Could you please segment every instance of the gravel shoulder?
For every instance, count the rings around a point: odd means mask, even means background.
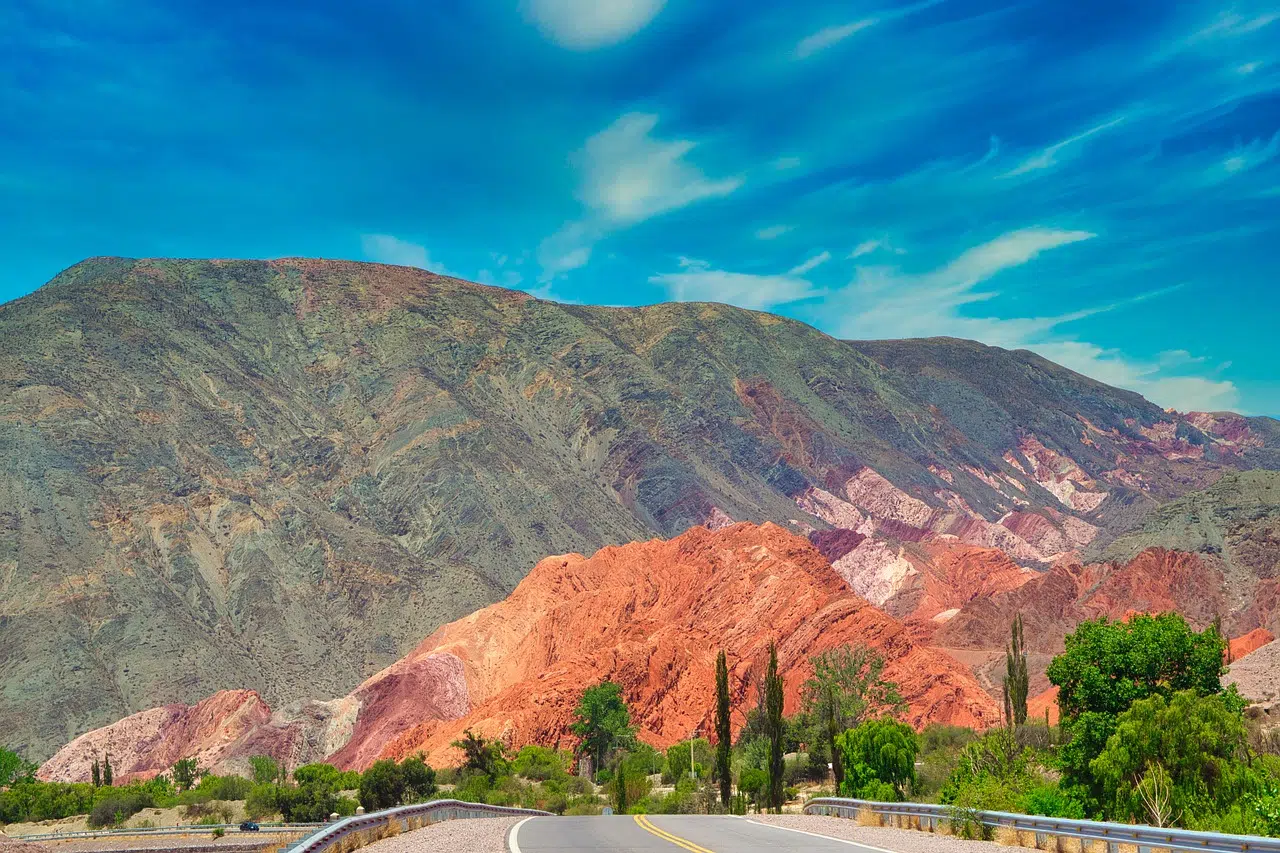
[[[444,821],[436,824],[373,843],[362,849],[376,853],[461,853],[507,853],[506,836],[511,827],[524,818],[524,816],[494,818],[479,818]]]
[[[749,815],[749,820],[759,823],[815,833],[880,848],[899,853],[1038,853],[1031,848],[999,845],[993,842],[973,841],[921,831],[859,826],[854,820],[827,816],[792,814]]]

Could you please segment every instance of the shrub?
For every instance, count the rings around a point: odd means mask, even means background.
[[[136,789],[114,789],[95,803],[89,814],[88,825],[95,828],[121,823],[143,809],[153,805],[153,799],[147,792]]]
[[[521,749],[511,763],[511,770],[514,774],[536,781],[543,781],[567,775],[568,756],[558,750],[534,745],[527,745]]]
[[[405,781],[402,769],[391,759],[382,759],[377,761],[362,775],[358,792],[360,804],[368,811],[377,811],[400,804],[405,791]]]
[[[270,783],[260,783],[254,785],[247,796],[245,802],[245,814],[252,819],[260,819],[280,812],[277,793],[280,787]]]

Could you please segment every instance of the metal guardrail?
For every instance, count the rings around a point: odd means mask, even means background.
[[[552,814],[546,811],[472,803],[455,800],[438,800],[425,803],[403,806],[343,819],[320,830],[288,848],[291,853],[320,853],[346,837],[355,833],[382,829],[394,821],[398,822],[400,831],[408,830],[410,820],[422,820],[424,825],[451,819],[486,818],[522,815],[531,816],[546,816]]]
[[[1280,838],[1240,835],[1040,816],[991,811],[976,811],[941,805],[917,803],[890,803],[841,798],[812,798],[803,807],[804,813],[851,817],[864,808],[878,815],[894,815],[918,818],[923,826],[936,831],[940,823],[958,821],[974,821],[993,828],[1004,828],[1035,833],[1038,848],[1046,836],[1062,836],[1107,843],[1109,853],[1118,853],[1118,844],[1134,845],[1142,853],[1149,853],[1153,849],[1220,853],[1280,853]]]
[[[18,840],[29,840],[33,841],[149,835],[170,835],[199,834],[218,830],[239,832],[239,823],[234,824],[191,824],[157,827],[118,828],[107,830],[80,830],[68,832],[35,833],[8,837]],[[261,824],[258,833],[296,833],[327,825],[317,822],[286,824]]]

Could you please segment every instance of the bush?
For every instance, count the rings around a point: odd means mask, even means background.
[[[88,826],[96,828],[118,824],[145,808],[151,807],[154,801],[150,794],[140,789],[109,789],[111,793],[99,800],[89,813]]]
[[[567,775],[567,766],[569,758],[566,754],[550,748],[533,745],[527,745],[521,749],[511,763],[511,771],[518,776],[537,781],[543,781]]]
[[[247,817],[256,820],[276,814],[280,811],[277,794],[279,786],[269,783],[260,783],[254,785],[247,796],[245,802],[245,812]]]
[[[1032,789],[1024,794],[1015,810],[1031,815],[1038,815],[1076,819],[1082,819],[1086,817],[1084,806],[1079,800],[1055,784],[1043,784]]]

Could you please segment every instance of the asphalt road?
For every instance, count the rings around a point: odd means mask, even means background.
[[[652,815],[646,816],[573,817],[534,817],[517,824],[508,836],[508,846],[512,853],[602,853],[606,851],[622,853],[673,853],[678,850],[694,853],[787,853],[792,850],[816,853],[848,853],[860,849],[862,853],[877,853],[874,849],[847,842],[750,822],[736,816]]]

